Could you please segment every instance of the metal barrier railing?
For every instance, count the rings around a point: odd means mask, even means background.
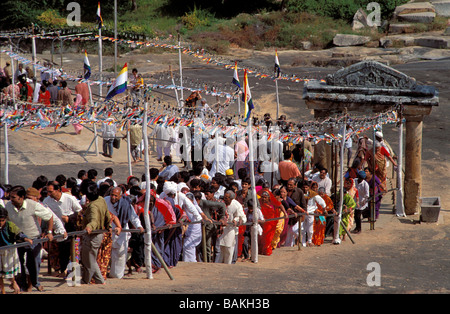
[[[179,228],[186,225],[202,223],[202,242],[203,262],[207,263],[205,228],[207,222],[203,220],[190,222],[182,222],[170,225],[166,225],[161,227],[153,228],[152,232],[167,230],[168,229]],[[67,233],[67,238],[62,235],[54,235],[52,241],[57,240],[66,240],[71,238],[71,255],[70,259],[72,262],[76,262],[75,249],[75,239],[86,234],[88,232],[84,230],[80,231],[76,231]],[[267,222],[280,220],[282,219],[297,218],[300,225],[302,216],[313,216],[336,217],[339,215],[335,214],[316,214],[298,213],[286,216],[282,216],[273,218],[265,219],[261,224]],[[41,238],[39,239],[34,239],[32,245],[28,242],[16,243],[16,244],[0,247],[0,251],[3,250],[30,246],[41,243],[50,242],[48,238]],[[152,251],[161,263],[168,276],[173,280],[173,277],[169,269],[152,241],[151,245]],[[254,222],[239,223],[236,225],[233,223],[228,223],[224,224],[218,221],[213,221],[212,224],[216,225],[240,227],[241,226],[250,226],[254,224]],[[140,233],[141,229],[122,229],[121,232]],[[301,250],[301,232],[299,227],[298,238],[298,250]],[[91,232],[90,234],[97,234],[111,232],[106,230],[96,230]],[[350,234],[341,221],[341,225],[353,243],[355,243]],[[51,266],[48,262],[48,273],[51,274]]]

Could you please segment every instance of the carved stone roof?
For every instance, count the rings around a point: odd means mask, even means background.
[[[328,85],[356,87],[376,87],[402,89],[413,89],[416,85],[416,80],[396,70],[376,61],[363,61],[337,71],[335,74],[327,76],[326,80]]]
[[[335,110],[345,107],[350,110],[363,111],[379,111],[391,106],[399,104],[424,107],[437,106],[439,102],[438,92],[434,86],[418,85],[415,79],[407,75],[376,61],[363,61],[326,76],[326,82],[315,80],[307,81],[304,86],[303,96],[309,109],[326,110],[326,109]]]

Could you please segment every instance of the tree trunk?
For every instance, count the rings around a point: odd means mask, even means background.
[[[132,6],[131,4],[131,9],[132,11],[136,11],[137,9],[137,5],[136,0],[131,0]]]

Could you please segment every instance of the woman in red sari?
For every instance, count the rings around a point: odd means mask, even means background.
[[[280,215],[280,209],[281,203],[275,198],[271,192],[266,189],[262,189],[264,190],[259,191],[260,199],[259,198],[261,210],[266,222],[262,225],[263,231],[261,235],[258,240],[258,244],[259,254],[264,255],[272,255],[272,241],[275,234],[277,228],[278,220],[267,221],[273,218],[278,218]]]

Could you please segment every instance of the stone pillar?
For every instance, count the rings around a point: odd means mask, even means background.
[[[422,146],[422,136],[423,116],[406,116],[406,137],[405,144],[406,142],[405,155],[405,171],[404,194],[404,198],[405,214],[407,215],[420,214],[420,203],[422,179],[421,176]]]

